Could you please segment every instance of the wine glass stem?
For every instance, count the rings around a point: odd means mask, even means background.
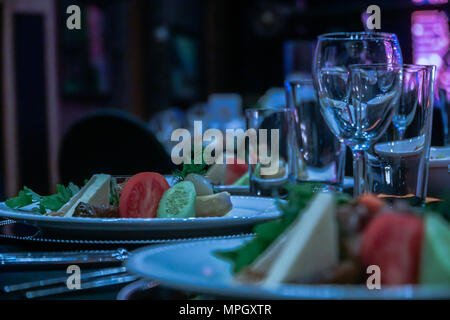
[[[365,178],[366,174],[365,169],[366,171],[365,160],[365,151],[361,150],[353,150],[353,164],[354,186],[353,188],[354,192],[354,196],[357,197],[364,193],[365,191]]]
[[[405,133],[405,129],[403,128],[398,128],[398,130],[399,140],[403,140],[404,138]]]

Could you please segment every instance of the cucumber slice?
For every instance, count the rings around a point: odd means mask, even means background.
[[[162,218],[187,218],[195,216],[195,203],[196,193],[195,188],[192,182],[188,181],[184,181],[176,184],[165,192],[162,197],[159,204],[157,211],[157,217]]]
[[[425,218],[425,235],[423,244],[420,275],[420,284],[450,284],[450,225],[438,215],[428,213]]]

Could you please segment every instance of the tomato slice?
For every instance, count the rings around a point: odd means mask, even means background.
[[[226,179],[225,183],[226,185],[230,185],[234,183],[235,182],[247,172],[248,172],[248,164],[238,164],[236,158],[235,162],[231,163],[227,163],[226,170]]]
[[[381,270],[381,283],[388,285],[408,284],[417,283],[423,230],[423,220],[413,214],[385,213],[373,218],[364,231],[360,255],[363,266],[378,265]]]
[[[169,185],[165,178],[160,174],[153,172],[144,172],[135,175],[129,179],[122,191],[119,204],[120,217],[125,218],[153,218],[155,217],[160,200],[165,191],[169,189]]]

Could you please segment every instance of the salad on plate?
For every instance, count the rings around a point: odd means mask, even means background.
[[[163,175],[155,172],[142,172],[128,178],[124,178],[120,180],[116,177],[106,174],[95,174],[80,187],[70,182],[68,186],[57,185],[57,193],[49,196],[41,196],[26,186],[18,195],[5,201],[5,205],[12,209],[18,209],[33,212],[37,214],[60,217],[101,218],[183,218],[206,217],[218,217],[225,216],[233,207],[229,193],[224,191],[215,193],[209,181],[201,174],[187,168],[175,174],[175,183],[171,187]]]
[[[318,284],[365,284],[377,277],[382,285],[427,284],[448,285],[450,295],[450,226],[449,222],[450,202],[445,200],[422,208],[413,207],[403,200],[398,200],[390,204],[372,194],[366,194],[355,200],[343,194],[327,193],[314,193],[310,187],[303,185],[293,185],[288,188],[289,192],[288,201],[278,203],[283,215],[278,219],[256,225],[253,230],[256,236],[237,249],[216,251],[215,255],[232,263],[232,270],[235,280],[239,282],[258,284],[269,288],[285,283]]]

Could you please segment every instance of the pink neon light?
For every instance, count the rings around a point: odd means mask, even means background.
[[[450,74],[449,53],[450,34],[448,26],[448,19],[445,12],[436,10],[428,10],[426,11],[416,11],[412,13],[412,24],[411,28],[412,36],[413,58],[414,63],[419,64],[429,64],[437,66],[437,86],[445,89],[450,93]],[[421,0],[413,0],[413,2],[417,2]],[[440,0],[434,0],[435,2]]]
[[[413,3],[418,4],[444,4],[448,2],[448,0],[412,0]]]

